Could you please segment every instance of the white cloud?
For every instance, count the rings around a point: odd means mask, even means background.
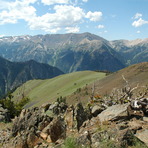
[[[68,31],[65,32],[70,33],[77,33],[81,30],[80,29],[79,27],[68,27],[64,28]]]
[[[134,17],[133,18],[133,19],[137,19],[143,16],[142,15],[141,13],[136,13]]]
[[[1,38],[5,36],[6,35],[2,35],[1,33],[0,38]]]
[[[139,33],[138,34],[142,32],[138,31],[135,33]]]
[[[68,32],[79,32],[80,28],[78,26],[79,24],[84,22],[86,17],[87,18],[91,21],[99,21],[102,17],[102,12],[97,11],[93,12],[89,11],[88,13],[85,13],[83,9],[77,6],[71,5],[70,6],[71,1],[69,0],[42,0],[42,3],[50,5],[59,3],[60,5],[53,5],[51,8],[53,9],[52,13],[46,13],[41,16],[38,16],[36,11],[37,11],[35,7],[32,4],[39,2],[38,0],[16,0],[13,2],[8,2],[2,1],[0,0],[1,1],[0,10],[0,25],[8,24],[14,24],[18,23],[19,20],[24,20],[28,25],[31,30],[42,30],[46,32],[48,32],[55,33],[61,30],[65,30]],[[63,5],[60,4],[65,4]]]
[[[88,0],[81,0],[84,2],[88,2]]]
[[[108,31],[106,30],[98,33],[101,35],[102,33],[102,35],[106,33],[108,33]]]
[[[146,21],[141,18],[137,19],[139,20],[133,22],[132,25],[132,26],[137,27],[139,27],[145,24],[148,24],[148,21]]]
[[[81,8],[72,6],[64,5],[57,5],[55,6],[54,7],[55,13],[47,13],[44,15],[40,17],[37,17],[31,20],[30,19],[29,25],[31,29],[36,30],[34,29],[39,29],[43,30],[47,32],[50,32],[55,33],[60,30],[66,28],[67,31],[72,30],[72,29],[76,31],[76,30],[75,26],[80,23],[83,18],[85,15],[85,14]]]
[[[118,15],[115,14],[111,14],[111,17],[114,18]]]
[[[102,29],[106,27],[103,25],[98,25],[97,28]]]
[[[41,1],[44,5],[48,5],[59,4],[68,4],[69,2],[69,0],[41,0]]]
[[[102,17],[102,12],[96,11],[97,12],[93,12],[89,11],[86,15],[85,17],[89,19],[91,20],[89,21],[95,21],[93,22],[97,21],[100,21]]]
[[[13,2],[5,3],[6,5],[4,6],[8,8],[6,9],[1,12],[0,13],[0,24],[12,23],[13,24],[18,23],[16,22],[20,19],[26,20],[24,21],[29,21],[31,18],[36,16],[36,10],[33,6],[29,6],[30,3],[33,3],[37,0],[30,0],[26,2],[25,0],[21,1],[17,1]]]

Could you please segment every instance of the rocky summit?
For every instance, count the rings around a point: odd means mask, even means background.
[[[0,130],[0,143],[2,148],[61,148],[74,147],[105,148],[109,147],[120,148],[127,148],[131,147],[146,148],[148,145],[148,98],[141,98],[141,99],[133,102],[131,99],[129,103],[110,104],[110,101],[106,100],[102,101],[91,99],[85,107],[80,101],[75,106],[69,105],[64,101],[58,100],[54,103],[50,104],[48,103],[44,104],[40,107],[35,107],[31,109],[23,109],[20,115],[14,119],[11,127]]]

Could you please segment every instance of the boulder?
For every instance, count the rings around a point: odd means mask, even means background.
[[[87,115],[82,105],[82,103],[78,103],[76,106],[75,113],[75,115],[77,123],[77,129],[79,132],[81,125],[82,127],[83,122],[87,120]]]
[[[100,146],[101,141],[105,139],[107,139],[105,140],[109,139],[109,134],[105,131],[101,131],[103,132],[97,132],[93,134],[92,133],[91,139],[92,145],[90,145],[94,148],[99,148]]]
[[[148,123],[148,117],[143,117],[143,121]]]
[[[66,123],[67,129],[72,130],[73,130],[74,124],[74,107],[73,106],[69,106],[66,111],[64,115],[65,119],[64,117]]]
[[[91,112],[94,117],[95,117],[105,109],[106,108],[96,105],[92,108]]]
[[[77,139],[77,142],[79,145],[86,146],[86,145],[89,146],[91,145],[91,136],[89,132],[90,131],[85,131],[84,133],[80,135]]]
[[[19,117],[15,118],[12,129],[12,135],[15,136],[19,133],[22,133],[20,132],[25,130],[27,132],[28,129],[28,133],[29,131],[33,126],[36,130],[37,129],[40,127],[40,129],[42,129],[49,124],[52,120],[53,119],[43,113],[42,110],[41,108],[41,110],[38,108],[34,108],[30,110],[22,110],[22,111]]]
[[[50,110],[56,115],[60,114],[61,113],[65,113],[65,112],[67,108],[68,107],[66,103],[62,102],[58,103],[60,102],[55,102],[55,103],[49,106],[49,110]]]
[[[122,118],[127,117],[127,106],[128,108],[129,104],[117,104],[119,105],[114,105],[110,107],[109,107],[98,115],[98,117],[101,123],[102,122],[112,120],[114,120]]]
[[[9,122],[10,120],[10,118],[8,110],[3,108],[1,104],[0,105],[0,122]]]
[[[139,132],[134,135],[148,146],[148,129],[143,129],[145,130],[139,131]]]
[[[51,141],[55,143],[58,139],[63,138],[65,139],[66,137],[66,125],[63,119],[59,116],[60,117],[55,118],[50,124],[49,129],[49,133]]]

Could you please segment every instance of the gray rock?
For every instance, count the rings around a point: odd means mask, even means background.
[[[114,120],[119,118],[124,117],[126,116],[127,118],[127,106],[128,108],[129,104],[121,104],[123,105],[117,104],[119,105],[116,105],[109,107],[98,115],[100,122],[109,121],[110,120]]]
[[[89,132],[87,131],[86,131],[82,134],[80,134],[82,135],[78,137],[77,142],[79,145],[86,146],[86,145],[89,146],[91,145],[91,137]]]
[[[143,121],[147,122],[148,124],[148,117],[143,117]]]
[[[46,132],[49,132],[50,136],[52,142],[56,142],[57,140],[61,138],[65,139],[66,137],[66,124],[62,118],[60,117],[58,117],[54,119],[50,124],[46,130]]]
[[[5,120],[5,116],[4,115],[0,115],[0,122],[6,121]]]
[[[9,113],[7,109],[4,109],[1,105],[0,110],[0,122],[9,122],[10,120],[10,118]]]
[[[97,132],[92,135],[91,138],[92,145],[90,145],[94,148],[99,148],[100,146],[100,142],[105,139],[107,139],[105,140],[109,139],[109,134],[105,131],[101,131],[103,132]]]
[[[95,117],[105,109],[106,108],[101,107],[97,105],[95,105],[92,109],[92,111],[91,112],[94,117]]]
[[[135,136],[143,142],[148,146],[148,129],[146,129],[142,131],[135,134]]]
[[[87,120],[87,116],[86,112],[85,112],[83,107],[82,104],[83,103],[78,103],[75,110],[75,114],[77,123],[77,128],[79,132],[81,125],[82,127],[83,122]]]

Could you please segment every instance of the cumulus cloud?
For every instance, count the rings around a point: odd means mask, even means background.
[[[32,6],[28,5],[31,3],[33,3],[37,0],[28,0],[27,2],[24,0],[22,1],[18,1],[6,3],[4,4],[7,4],[7,9],[3,10],[4,11],[0,12],[0,24],[13,23],[11,24],[18,23],[16,22],[20,19],[26,20],[24,21],[29,21],[31,18],[36,16],[36,9]]]
[[[64,28],[68,31],[65,32],[70,33],[77,33],[81,30],[80,29],[79,27],[68,27]]]
[[[88,2],[88,0],[81,0],[84,2]]]
[[[5,35],[0,34],[0,38],[4,37]]]
[[[35,30],[36,29],[41,29],[47,32],[50,32],[55,33],[63,28],[67,28],[68,32],[71,29],[75,30],[77,29],[73,27],[80,23],[85,14],[81,8],[72,6],[64,5],[57,5],[55,6],[54,7],[55,13],[47,13],[44,15],[40,17],[36,17],[29,22],[29,24],[30,28]]]
[[[95,21],[93,22],[97,21],[100,21],[102,17],[102,12],[96,11],[97,12],[93,12],[89,11],[86,15],[85,17],[89,19],[91,20],[89,21]]]
[[[39,0],[16,0],[12,2],[9,2],[1,1],[0,10],[0,25],[8,24],[13,24],[18,23],[19,20],[25,20],[31,30],[42,30],[46,32],[56,33],[57,32],[61,30],[66,30],[66,32],[79,32],[80,28],[77,26],[81,23],[84,22],[86,18],[90,20],[91,21],[99,21],[102,17],[102,12],[97,11],[93,12],[89,11],[88,13],[85,13],[83,9],[77,6],[71,5],[70,6],[71,0],[41,0],[42,4],[48,5],[52,5],[52,7],[50,6],[51,10],[52,8],[52,13],[46,13],[40,16],[37,15],[37,11],[35,7],[32,4],[39,2]],[[83,2],[86,1],[87,0],[83,0]],[[60,4],[58,5],[54,5],[55,4]]]
[[[97,27],[98,29],[102,29],[106,27],[103,25],[98,25]]]
[[[132,18],[136,19],[140,19],[138,18],[142,17],[142,14],[140,13],[136,13],[134,17]]]
[[[141,18],[139,18],[139,19],[133,22],[132,25],[132,26],[137,27],[139,27],[145,24],[148,24],[148,21],[146,21]]]
[[[68,4],[69,2],[69,0],[41,0],[41,1],[44,5],[48,5],[59,4]]]
[[[137,31],[138,34],[142,33],[140,32],[142,31]]]

